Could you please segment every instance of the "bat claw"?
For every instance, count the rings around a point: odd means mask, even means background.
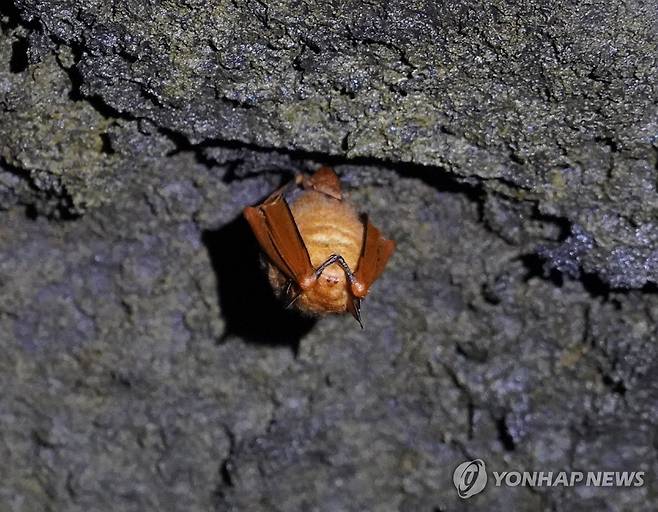
[[[360,299],[357,298],[353,298],[351,303],[351,307],[349,308],[352,315],[359,324],[362,330],[363,328],[364,330],[364,326],[361,319],[360,308]]]
[[[301,291],[293,296],[292,296],[285,305],[285,309],[290,309],[292,306],[294,304],[301,294]],[[288,280],[285,287],[285,295],[290,298],[291,294],[293,285],[294,284],[292,280]]]
[[[297,300],[301,294],[302,293],[298,293],[288,301],[285,305],[285,309],[290,309]]]

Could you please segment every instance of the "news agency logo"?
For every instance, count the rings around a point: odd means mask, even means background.
[[[639,471],[537,471],[492,471],[495,487],[572,487],[576,486],[597,487],[642,487],[645,482],[645,471]],[[460,498],[467,499],[481,492],[487,484],[487,475],[485,463],[481,458],[461,463],[453,472],[453,483]]]
[[[487,476],[485,464],[482,459],[476,459],[471,461],[467,461],[459,465],[453,473],[453,482],[457,490],[458,496],[463,499],[468,498],[482,491],[486,485],[487,481]]]

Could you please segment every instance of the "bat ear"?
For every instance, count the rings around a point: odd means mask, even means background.
[[[352,299],[348,299],[348,310],[359,324],[362,329],[365,329],[361,319],[360,310],[360,305],[361,299],[354,297],[350,298]]]
[[[340,182],[338,177],[332,169],[326,166],[322,166],[311,176],[304,178],[302,183],[304,188],[317,191],[334,198],[338,200],[342,200],[342,191]]]

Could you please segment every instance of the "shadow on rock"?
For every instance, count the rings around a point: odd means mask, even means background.
[[[222,340],[232,335],[238,336],[249,342],[270,345],[287,345],[297,352],[300,340],[316,324],[314,319],[302,316],[294,310],[287,310],[275,296],[270,286],[260,260],[260,250],[246,220],[241,215],[218,230],[204,230],[202,239],[208,251],[217,279],[218,295],[221,311],[227,325]]]

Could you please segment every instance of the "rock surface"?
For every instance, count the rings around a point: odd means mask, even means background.
[[[569,3],[515,2],[453,3],[419,2],[255,2],[18,0],[0,9],[0,383],[0,510],[316,510],[320,511],[569,510],[653,510],[657,509],[658,332],[658,97],[658,7],[650,2]],[[399,246],[389,267],[364,304],[364,332],[348,316],[312,321],[282,309],[272,297],[260,268],[257,248],[240,213],[298,169],[309,170],[330,163],[342,177],[349,195]],[[560,488],[496,487],[492,475],[484,493],[460,500],[451,481],[455,466],[469,458],[484,458],[489,471],[646,471],[643,487],[605,489],[580,486]]]

